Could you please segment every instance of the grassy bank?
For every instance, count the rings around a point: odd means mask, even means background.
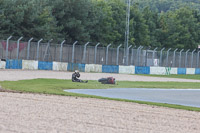
[[[79,83],[71,82],[71,80],[48,79],[32,79],[34,80],[30,80],[10,81],[4,81],[0,82],[1,86],[5,89],[19,91],[24,92],[35,93],[50,94],[68,96],[74,96],[83,97],[96,98],[114,100],[132,102],[143,104],[153,105],[167,107],[181,109],[196,111],[200,111],[200,108],[182,106],[178,105],[174,105],[158,103],[146,102],[129,100],[119,99],[105,98],[97,96],[92,96],[80,94],[71,93],[62,91],[65,89],[95,89],[116,88],[164,88],[168,89],[173,88],[177,88],[185,89],[190,88],[195,89],[200,88],[200,83],[189,83],[183,82],[185,83],[175,82],[136,82],[124,81],[120,81],[115,85],[108,85],[102,84],[96,81],[90,81],[86,84],[87,83]]]
[[[176,78],[187,79],[191,79],[200,80],[200,75],[174,75],[176,74],[168,75],[153,75],[141,74],[141,76],[145,76],[158,77],[171,78]],[[140,74],[139,73],[139,75],[140,75]]]

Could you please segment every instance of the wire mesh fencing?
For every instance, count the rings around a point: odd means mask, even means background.
[[[63,44],[61,47],[61,44],[46,43],[30,42],[31,43],[21,41],[19,42],[11,40],[8,42],[5,40],[0,40],[0,59],[14,59],[33,60],[46,61],[69,62],[75,63],[94,64],[117,65],[123,65],[146,66],[155,66],[166,67],[195,68],[199,68],[200,64],[199,53],[200,51],[195,50],[191,51],[187,50],[183,51],[167,50],[162,49],[158,50],[152,50],[148,48],[147,49],[143,48],[130,48],[127,54],[123,48],[116,49],[118,48],[96,47],[96,53],[95,50],[95,46],[91,46],[81,45],[78,44],[73,46],[72,44]]]

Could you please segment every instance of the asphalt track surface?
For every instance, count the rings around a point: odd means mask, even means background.
[[[112,89],[80,89],[64,90],[68,92],[69,92],[85,94],[89,95],[93,95],[105,97],[114,98],[124,99],[142,101],[155,102],[160,103],[164,103],[181,105],[195,107],[200,107],[200,89],[160,89],[140,88],[114,88]]]

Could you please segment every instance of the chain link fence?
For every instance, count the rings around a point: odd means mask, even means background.
[[[107,52],[107,47],[97,47],[96,56],[95,55],[95,46],[89,46],[85,47],[84,45],[75,45],[73,50],[73,44],[64,44],[62,48],[60,44],[52,44],[48,45],[48,43],[42,43],[38,44],[38,42],[30,42],[30,48],[28,48],[28,42],[19,41],[19,42],[10,40],[7,44],[7,40],[0,40],[0,59],[19,59],[28,60],[51,61],[65,62],[80,63],[91,64],[95,64],[118,65],[123,65],[146,66],[157,66],[166,67],[195,68],[199,68],[200,64],[199,63],[199,51],[178,51],[174,52],[173,50],[162,50],[154,49],[154,50],[139,48],[135,48],[129,49],[128,57],[128,61],[126,64],[126,55],[123,48],[119,48],[118,55],[117,52],[117,48],[109,48]],[[73,53],[74,55],[74,59],[72,59]]]

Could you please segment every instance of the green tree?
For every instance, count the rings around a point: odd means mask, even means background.
[[[54,38],[56,39],[58,37],[59,31],[54,18],[51,14],[51,8],[47,6],[47,1],[31,0],[1,0],[0,11],[0,32],[1,36],[3,36],[9,34],[15,36],[22,36],[26,38],[28,38],[33,37],[37,39],[42,38],[48,39],[50,38]]]
[[[148,25],[145,24],[146,22],[142,13],[139,9],[137,4],[132,6],[131,5],[130,18],[130,44],[137,45],[137,46],[141,45],[145,46],[149,46],[150,42],[150,38],[149,34]]]

